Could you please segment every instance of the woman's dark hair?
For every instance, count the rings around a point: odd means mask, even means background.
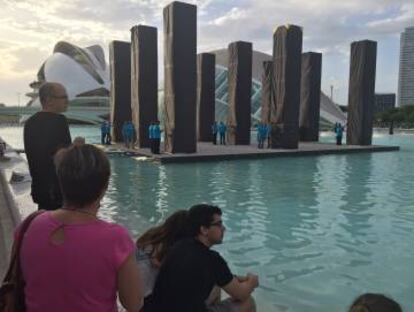
[[[222,210],[216,206],[209,205],[205,204],[198,204],[200,205],[195,205],[190,208],[188,214],[188,227],[189,235],[193,237],[199,235],[201,226],[209,227],[213,221],[214,217],[212,217],[216,214],[222,216]]]
[[[399,304],[393,300],[381,294],[366,293],[360,296],[354,301],[349,310],[349,312],[403,312]]]
[[[103,191],[107,188],[110,175],[110,166],[109,161],[104,152],[92,145],[86,144],[80,145],[73,145],[65,149],[60,150],[55,157],[56,170],[65,203],[79,207],[84,206],[93,202],[101,196]]]
[[[163,224],[151,228],[140,237],[138,239],[136,243],[137,247],[143,249],[148,249],[151,257],[155,257],[161,263],[165,257],[176,242],[187,236],[187,220],[188,212],[185,210],[178,210],[166,219]]]

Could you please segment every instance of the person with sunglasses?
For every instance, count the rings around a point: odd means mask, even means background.
[[[222,219],[222,210],[214,205],[201,204],[190,207],[187,217],[187,225],[189,237],[176,243],[164,260],[161,266],[152,295],[150,305],[144,310],[153,312],[170,311],[190,312],[199,311],[217,312],[232,311],[256,311],[255,304],[251,294],[258,285],[258,276],[248,273],[246,277],[238,277],[232,274],[226,262],[218,252],[211,250],[212,246],[222,243],[225,230]],[[231,297],[222,301],[217,297],[213,300],[210,295],[217,286],[222,289]]]
[[[24,146],[32,179],[31,194],[33,202],[37,204],[39,209],[50,210],[54,210],[62,207],[62,196],[55,170],[53,158],[57,151],[62,148],[68,147],[72,142],[67,120],[62,113],[66,111],[68,106],[68,96],[65,87],[58,83],[46,82],[39,88],[39,99],[42,107],[41,111],[37,112],[26,121],[24,128]],[[74,143],[83,142],[84,138],[76,138]]]

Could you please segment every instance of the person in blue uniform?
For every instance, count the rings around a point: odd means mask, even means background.
[[[218,131],[220,135],[220,143],[221,145],[225,145],[226,144],[225,137],[227,129],[227,127],[222,121],[219,123],[218,130]]]
[[[123,140],[125,147],[128,147],[128,143],[127,130],[127,121],[125,121],[122,126],[122,131],[121,129]]]
[[[105,139],[105,143],[106,145],[110,145],[111,143],[111,123],[109,122],[107,122],[107,130]]]
[[[101,142],[102,146],[104,143],[105,145],[106,139],[108,128],[108,123],[107,121],[103,121],[101,125]]]
[[[154,141],[153,134],[154,122],[151,122],[148,128],[148,135],[150,146],[151,153],[154,153]]]
[[[267,148],[270,148],[271,146],[271,136],[272,128],[270,123],[266,125],[266,130],[267,134],[266,132],[267,140]]]
[[[217,138],[218,126],[216,121],[215,120],[211,127],[212,133],[213,144],[216,145],[217,143]]]
[[[336,123],[335,127],[336,141],[336,145],[342,145],[342,141],[344,128],[340,123]]]
[[[258,123],[256,127],[257,131],[257,137],[258,147],[259,149],[263,148],[264,136],[264,131],[265,129],[263,124],[262,123]]]
[[[160,122],[157,120],[154,125],[153,128],[153,132],[154,150],[153,154],[159,154],[160,152],[160,145],[161,135]]]

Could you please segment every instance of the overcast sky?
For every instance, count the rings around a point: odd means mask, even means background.
[[[227,47],[228,43],[238,40],[252,41],[254,50],[271,53],[272,49],[272,34],[277,25],[294,24],[302,26],[304,31],[304,44],[303,51],[315,51],[323,53],[322,90],[329,94],[330,85],[334,85],[334,99],[341,104],[346,104],[349,72],[349,58],[350,42],[369,38],[378,42],[376,92],[397,92],[400,33],[407,27],[414,26],[414,0],[203,0],[199,1],[185,1],[198,5],[198,52],[202,52]],[[157,26],[159,30],[159,57],[162,61],[162,8],[171,1],[162,0],[0,0],[0,102],[16,106],[20,92],[22,105],[29,99],[23,95],[30,90],[28,84],[35,79],[38,70],[43,62],[52,52],[55,43],[61,39],[82,47],[97,44],[103,45],[107,57],[108,44],[112,40],[130,40],[130,29],[133,25],[142,24]]]

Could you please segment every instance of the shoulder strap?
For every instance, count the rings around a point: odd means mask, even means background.
[[[45,210],[39,210],[32,213],[22,222],[21,227],[16,238],[13,243],[12,247],[10,263],[6,274],[3,280],[3,283],[11,280],[13,273],[20,269],[20,258],[19,256],[23,238],[33,220],[39,215],[45,212]]]

